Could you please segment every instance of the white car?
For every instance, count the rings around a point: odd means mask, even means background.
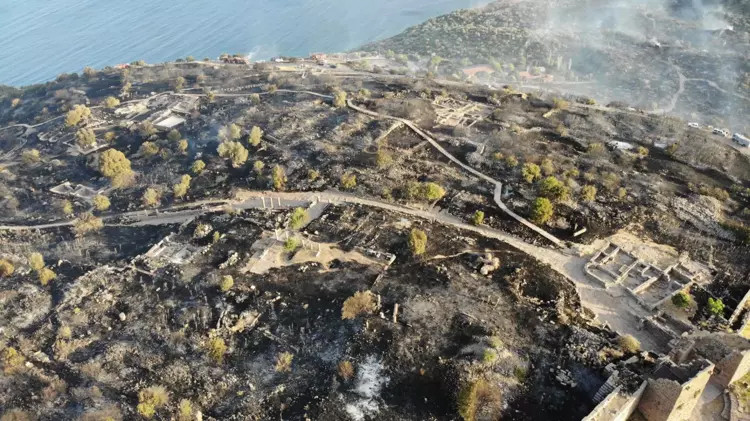
[[[724,137],[730,137],[730,135],[729,131],[723,129],[715,128],[714,128],[712,132],[715,134],[720,135]]]
[[[702,126],[698,123],[694,122],[689,122],[688,124],[688,128],[689,127],[697,129],[700,129],[701,127]]]

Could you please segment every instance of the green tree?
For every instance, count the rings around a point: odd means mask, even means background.
[[[158,409],[168,404],[169,399],[169,395],[166,389],[160,386],[151,386],[140,391],[138,395],[139,399],[139,402],[136,408],[139,414],[145,418],[148,419],[152,418],[155,414],[157,409]]]
[[[287,181],[287,176],[282,166],[276,165],[272,171],[272,178],[273,186],[275,190],[280,191],[284,189]]]
[[[193,174],[198,175],[203,172],[206,166],[205,162],[201,160],[197,160],[195,161],[194,161],[191,167],[191,172],[192,170]]]
[[[257,147],[260,143],[262,139],[263,133],[263,131],[257,126],[253,126],[250,133],[249,142],[253,147]]]
[[[173,193],[176,198],[182,198],[186,195],[190,185],[191,179],[190,175],[185,174],[181,178],[180,182],[175,184],[173,187]]]
[[[543,179],[539,185],[539,189],[540,195],[554,201],[559,201],[566,200],[569,195],[569,189],[561,182],[554,176],[550,176]]]
[[[236,124],[233,123],[228,126],[223,128],[219,130],[219,139],[225,142],[228,141],[234,141],[240,139],[242,135],[242,131],[240,127]]]
[[[115,97],[111,96],[109,96],[104,100],[104,104],[106,108],[111,109],[118,107],[120,104],[120,100]]]
[[[110,201],[106,196],[99,194],[93,198],[93,203],[97,211],[104,211],[110,208]]]
[[[91,115],[91,110],[87,106],[79,104],[77,105],[71,110],[66,114],[65,123],[67,127],[73,127],[86,122],[90,119]]]
[[[345,189],[349,190],[354,188],[357,184],[356,175],[352,173],[348,172],[341,176],[340,183],[343,189]]]
[[[420,191],[420,195],[426,200],[430,201],[434,201],[439,200],[444,197],[445,193],[446,193],[444,188],[436,183],[432,182],[426,182],[421,185]]]
[[[708,300],[707,305],[708,312],[712,315],[719,316],[723,316],[724,314],[725,305],[721,299],[715,299],[709,296]]]
[[[675,295],[671,299],[672,303],[678,308],[682,308],[683,309],[688,307],[692,304],[692,299],[690,295],[683,291],[681,291]]]
[[[538,197],[533,203],[531,209],[531,218],[536,224],[543,225],[550,220],[553,215],[553,207],[551,201],[544,197]]]
[[[424,254],[426,250],[427,240],[427,236],[425,232],[421,230],[415,228],[410,231],[408,243],[410,250],[414,256],[419,256]]]
[[[234,285],[234,281],[232,276],[230,275],[226,275],[222,277],[220,282],[219,287],[222,292],[228,292]]]
[[[541,170],[539,166],[533,163],[526,163],[522,168],[521,172],[524,179],[527,183],[532,183],[537,180],[541,178]]]
[[[262,161],[258,160],[256,160],[253,164],[253,168],[256,173],[256,174],[259,178],[262,174],[265,165]]]
[[[220,157],[230,159],[233,167],[237,168],[243,165],[248,160],[249,153],[245,147],[240,142],[234,141],[225,141],[220,144],[217,150]]]
[[[290,228],[297,230],[301,228],[308,222],[309,218],[307,211],[303,208],[299,207],[295,208],[290,217]]]
[[[156,134],[157,130],[153,123],[149,121],[144,121],[139,125],[138,130],[140,135],[144,138],[148,138]]]
[[[224,360],[225,356],[227,352],[227,346],[223,338],[217,337],[212,337],[207,343],[207,351],[209,358],[213,361],[218,364],[222,364]]]
[[[180,153],[184,155],[186,154],[189,147],[188,141],[185,139],[180,139],[177,144],[177,148]]]
[[[125,154],[115,149],[108,149],[99,156],[99,172],[104,176],[111,180],[124,174],[129,174],[133,171],[130,168],[130,161],[125,156]]]
[[[147,188],[142,196],[142,202],[144,206],[149,207],[154,207],[158,206],[161,198],[159,193],[156,189],[152,188]]]
[[[472,224],[478,226],[483,224],[485,216],[485,212],[478,210],[473,214],[472,219]]]
[[[37,276],[42,286],[46,286],[51,281],[57,278],[57,274],[54,271],[47,267],[44,267],[37,272]]]
[[[77,131],[75,136],[76,138],[76,144],[82,149],[87,149],[94,146],[96,143],[96,138],[94,133],[92,129],[86,128],[82,128]]]
[[[42,254],[37,252],[34,252],[29,255],[28,259],[29,263],[29,267],[36,272],[40,271],[41,269],[45,267],[45,263]]]

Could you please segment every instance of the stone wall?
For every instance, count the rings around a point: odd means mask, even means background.
[[[679,381],[668,378],[653,378],[648,380],[648,384],[642,398],[639,403],[638,408],[641,414],[649,421],[680,421],[689,419],[691,414],[712,374],[714,365],[704,360],[702,369],[693,376],[681,384]]]
[[[714,376],[715,381],[725,387],[730,385],[741,378],[750,371],[750,351],[734,351],[716,364],[716,373]]]

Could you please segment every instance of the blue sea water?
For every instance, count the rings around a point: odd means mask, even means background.
[[[80,71],[85,65],[97,68],[141,59],[151,63],[167,61],[192,55],[197,59],[216,57],[224,52],[249,54],[256,59],[265,59],[277,55],[306,56],[312,52],[337,52],[352,49],[369,42],[391,36],[426,19],[458,9],[478,6],[488,2],[484,0],[0,0],[0,84],[21,86],[50,80],[60,73]]]

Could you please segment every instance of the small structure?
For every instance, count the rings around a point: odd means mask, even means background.
[[[698,359],[686,364],[678,365],[665,358],[647,381],[648,383],[638,405],[638,411],[647,421],[680,421],[689,419],[714,370],[714,366],[711,362],[704,359]]]
[[[175,240],[175,234],[170,234],[150,248],[146,253],[136,258],[135,262],[143,265],[150,271],[160,268],[168,264],[183,265],[191,262],[193,258],[204,249],[187,243],[179,242]]]
[[[720,332],[712,333],[701,332],[688,336],[682,337],[671,342],[671,350],[668,356],[676,363],[682,363],[695,359],[705,359],[715,364],[715,369],[711,380],[716,384],[727,387],[740,379],[750,371],[750,341],[738,335]]]
[[[153,126],[158,129],[166,131],[171,130],[185,123],[185,118],[175,115],[169,115],[162,119],[155,122]]]
[[[51,192],[59,195],[74,197],[85,200],[90,201],[102,190],[96,190],[90,187],[79,184],[74,185],[67,181],[50,189]]]

